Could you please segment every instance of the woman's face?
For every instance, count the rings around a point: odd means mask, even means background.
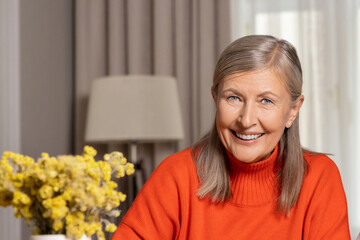
[[[300,96],[296,103],[292,105],[290,95],[285,86],[285,83],[280,79],[270,70],[261,70],[244,73],[236,73],[226,76],[219,84],[217,96],[213,96],[215,101],[217,110],[216,117],[216,125],[219,136],[225,148],[237,159],[242,162],[249,163],[260,161],[268,157],[279,141],[284,131],[285,127],[290,127],[292,123],[295,119],[302,104],[304,97]]]

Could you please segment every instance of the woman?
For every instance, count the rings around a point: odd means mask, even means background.
[[[327,156],[306,151],[301,148],[299,136],[299,120],[298,113],[304,100],[301,94],[302,82],[302,70],[294,47],[286,41],[269,36],[245,36],[235,41],[226,48],[218,60],[213,79],[212,94],[217,110],[213,130],[192,147],[169,157],[156,169],[141,191],[130,209],[119,226],[112,239],[284,239],[350,239],[346,200],[339,172],[335,164]]]

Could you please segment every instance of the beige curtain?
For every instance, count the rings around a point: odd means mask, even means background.
[[[75,149],[78,154],[83,149],[88,96],[91,81],[101,76],[123,74],[145,74],[168,75],[174,76],[177,80],[182,110],[182,118],[185,131],[185,138],[178,143],[171,143],[141,144],[138,148],[138,157],[144,161],[147,178],[153,170],[165,157],[189,146],[209,129],[213,122],[215,111],[210,91],[214,67],[221,50],[230,42],[230,31],[229,0],[100,0],[77,0],[75,7],[76,35],[75,100]],[[127,147],[123,145],[96,145],[100,153],[116,149],[122,151],[127,156]],[[128,201],[120,206],[125,212],[132,202]],[[127,191],[124,183],[120,182],[121,190]]]
[[[210,92],[213,72],[217,57],[221,51],[230,41],[230,31],[229,0],[102,0],[77,0],[75,5],[76,27],[75,112],[75,148],[77,153],[81,152],[84,142],[84,135],[89,88],[91,81],[101,76],[119,74],[148,74],[171,75],[177,78],[179,90],[185,134],[185,138],[176,145],[169,143],[140,147],[140,154],[144,150],[146,159],[154,160],[156,165],[165,157],[174,152],[189,146],[211,127],[214,117],[214,106]]]
[[[182,118],[186,137],[178,143],[171,143],[141,144],[138,148],[138,157],[144,161],[147,178],[153,170],[166,156],[189,146],[213,125],[215,111],[210,91],[214,66],[221,51],[230,41],[230,27],[229,0],[106,0],[77,0],[75,7],[76,35],[75,100],[75,149],[77,153],[81,153],[84,143],[84,136],[88,96],[91,82],[100,76],[122,74],[146,74],[169,75],[174,76],[177,80],[182,110]],[[123,145],[96,145],[100,153],[115,150],[121,150],[127,157],[127,147]],[[130,199],[119,207],[123,210],[122,217],[131,204]],[[121,191],[130,192],[127,188],[123,178],[120,184]]]

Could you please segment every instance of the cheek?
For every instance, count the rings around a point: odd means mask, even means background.
[[[280,131],[282,132],[285,128],[286,124],[288,120],[288,114],[285,113],[281,111],[268,111],[268,112],[260,114],[259,113],[260,119],[259,119],[262,124],[263,128],[269,132],[275,132]]]
[[[233,123],[236,119],[237,113],[236,115],[237,110],[234,108],[230,106],[225,104],[219,103],[216,113],[216,118],[217,126],[220,127],[226,127]]]

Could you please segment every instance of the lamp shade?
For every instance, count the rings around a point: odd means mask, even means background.
[[[183,130],[179,99],[175,78],[166,76],[142,75],[122,75],[104,77],[93,81],[91,87],[88,109],[88,113],[86,126],[85,141],[90,142],[105,143],[130,141],[147,142],[174,140],[183,139]]]

